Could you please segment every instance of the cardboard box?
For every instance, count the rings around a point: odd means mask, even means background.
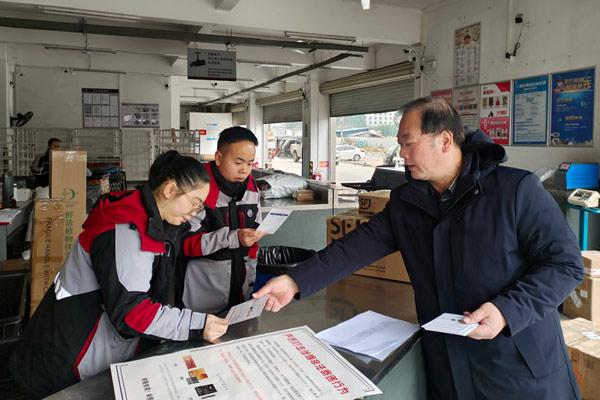
[[[297,201],[302,202],[312,201],[314,198],[314,192],[311,190],[304,189],[300,189],[295,192],[295,196]]]
[[[585,400],[600,400],[600,325],[581,318],[578,318],[573,320],[561,321],[561,324],[573,370],[583,398]]]
[[[65,235],[65,228],[66,202],[61,199],[38,199],[34,201],[33,216],[32,244],[31,263],[31,316],[41,301],[44,295],[53,282],[55,276],[61,267],[63,263],[65,251],[64,241]]]
[[[600,277],[600,251],[593,250],[591,251],[582,251],[582,256],[584,268],[584,272],[587,276],[594,277]]]
[[[354,274],[380,278],[404,282],[410,282],[401,254],[398,251],[375,262],[356,272]],[[370,216],[360,214],[355,211],[350,211],[345,213],[336,215],[327,219],[327,242],[328,244],[335,240],[340,238],[358,227],[360,224],[368,222]]]
[[[29,271],[31,267],[30,260],[25,260],[18,258],[20,259],[8,259],[3,261],[0,265],[0,271],[4,272],[25,271]]]
[[[596,322],[600,322],[600,278],[592,278],[585,276],[583,281],[575,288],[563,303],[563,313],[571,317],[576,318],[581,317]]]
[[[82,230],[82,225],[86,217],[86,175],[87,153],[84,151],[50,151],[50,198],[63,198],[65,201],[65,225],[64,254],[68,255],[74,241]]]
[[[364,214],[373,215],[383,211],[390,198],[391,190],[378,190],[376,191],[366,192],[358,194],[359,208],[359,213]]]

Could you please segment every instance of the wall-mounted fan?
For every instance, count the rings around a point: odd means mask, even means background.
[[[10,116],[10,126],[13,127],[21,127],[27,123],[33,116],[33,112],[29,111],[24,114],[20,113],[19,113],[14,117]]]

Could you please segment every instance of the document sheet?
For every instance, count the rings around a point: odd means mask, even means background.
[[[366,311],[356,316],[333,327],[317,333],[318,338],[332,345],[349,350],[356,353],[364,354],[381,361],[407,340],[416,332],[420,329],[418,325],[403,321],[371,311]]]
[[[445,313],[422,326],[425,330],[457,335],[466,336],[478,327],[479,323],[465,324],[463,321],[464,316],[459,314]]]
[[[310,399],[354,399],[382,393],[373,383],[331,347],[317,339],[311,329],[304,326],[232,341],[129,362],[110,365],[114,391],[116,400],[133,399],[156,400],[187,399],[226,399],[263,400],[270,399],[287,400]]]
[[[277,209],[273,208],[261,223],[256,229],[260,231],[267,232],[268,234],[272,234],[276,232],[286,220],[292,212],[291,210],[281,209]]]
[[[264,308],[269,296],[263,296],[262,298],[256,299],[252,299],[245,302],[237,305],[231,308],[228,313],[225,319],[227,319],[230,325],[247,320],[255,318],[260,316]]]

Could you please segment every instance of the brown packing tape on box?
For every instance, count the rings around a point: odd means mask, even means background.
[[[592,278],[585,275],[583,281],[572,291],[563,304],[563,313],[571,317],[576,318],[580,317],[589,320],[600,323],[600,278]]]
[[[84,151],[50,151],[50,198],[63,198],[65,201],[65,228],[64,251],[65,256],[69,253],[73,243],[81,232],[83,223],[86,217],[86,175],[87,153]]]
[[[57,273],[61,267],[64,259],[65,218],[66,210],[66,205],[64,199],[35,199],[33,209],[33,219],[31,261],[31,316],[46,292],[52,284]]]
[[[401,254],[399,252],[395,252],[355,272],[355,274],[404,282],[410,282]],[[327,218],[327,244],[342,237],[358,227],[360,224],[368,222],[370,216],[361,214],[356,211],[350,211]]]
[[[584,400],[600,400],[600,324],[589,321],[582,318],[578,318],[573,320],[561,321],[561,324],[573,370]]]

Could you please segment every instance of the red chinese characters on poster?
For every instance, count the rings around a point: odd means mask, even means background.
[[[510,94],[511,86],[510,81],[481,85],[480,125],[480,129],[490,137],[495,143],[503,145],[508,145],[510,136]]]

